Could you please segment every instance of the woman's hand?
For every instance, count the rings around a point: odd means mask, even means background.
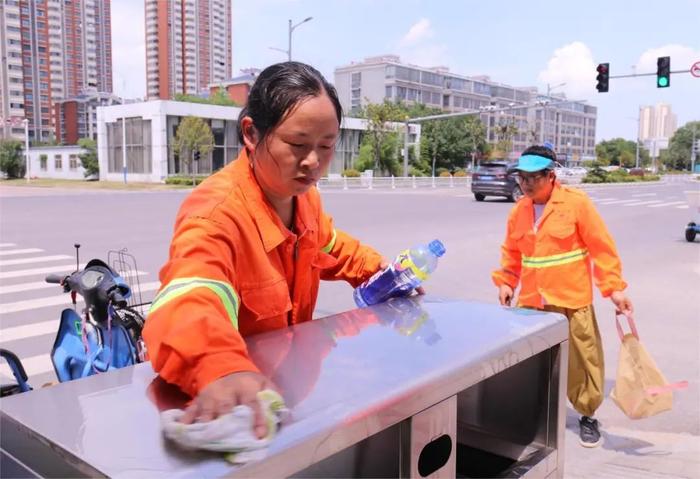
[[[616,314],[623,314],[628,317],[631,318],[633,314],[633,306],[631,300],[626,296],[624,292],[620,291],[614,291],[610,297],[616,308]]]
[[[384,258],[383,258],[380,264],[379,271],[381,271],[385,269],[389,266],[389,262]],[[418,295],[425,295],[425,291],[423,287],[422,286],[418,286],[415,290]]]
[[[511,306],[511,302],[514,294],[513,288],[506,284],[502,284],[499,288],[499,301],[502,306]]]
[[[207,422],[229,412],[237,405],[247,405],[254,411],[254,432],[260,440],[268,433],[265,420],[257,396],[258,392],[268,388],[275,389],[274,385],[264,376],[255,372],[240,372],[224,376],[205,386],[193,400],[186,410],[180,421],[185,424],[190,424],[194,422]]]

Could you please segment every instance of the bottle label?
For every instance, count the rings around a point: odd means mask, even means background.
[[[414,263],[411,258],[409,250],[408,249],[403,251],[397,256],[395,261],[392,266],[395,271],[400,272],[407,270],[410,270],[420,281],[424,281],[428,278],[428,274],[420,270]]]

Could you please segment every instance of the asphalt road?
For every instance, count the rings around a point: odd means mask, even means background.
[[[152,298],[157,287],[158,271],[166,258],[174,216],[187,191],[132,192],[53,190],[0,187],[0,346],[12,350],[23,359],[34,386],[54,378],[48,357],[61,309],[69,306],[69,298],[57,286],[37,288],[46,273],[26,271],[50,267],[71,271],[75,264],[73,243],[81,243],[81,263],[93,257],[106,258],[106,251],[125,248],[136,257],[145,300]],[[658,185],[606,186],[588,189],[617,241],[642,340],[669,381],[689,380],[690,388],[677,394],[673,411],[644,421],[630,421],[607,399],[598,413],[605,429],[633,430],[637,432],[686,434],[696,439],[700,432],[700,293],[700,240],[688,244],[683,237],[685,223],[700,214],[688,207],[683,191],[699,189],[700,182],[680,179]],[[440,238],[448,251],[425,286],[429,294],[485,302],[496,302],[496,291],[489,274],[498,265],[499,247],[505,232],[505,218],[513,204],[495,199],[477,203],[465,188],[442,189],[322,191],[326,210],[334,216],[336,227],[348,231],[389,257],[412,244]],[[606,354],[606,394],[614,384],[619,344],[614,327],[613,304],[597,295],[595,302]],[[350,287],[343,283],[323,283],[315,315],[323,316],[353,308]],[[6,366],[0,365],[0,374],[7,374]],[[568,418],[572,431],[575,417]]]

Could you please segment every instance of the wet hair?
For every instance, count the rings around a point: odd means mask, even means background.
[[[550,148],[545,146],[537,145],[533,145],[524,150],[521,154],[521,156],[528,155],[535,155],[544,157],[549,159],[553,161],[557,161],[556,155],[554,151]]]
[[[326,93],[333,104],[340,125],[342,117],[342,109],[336,89],[327,81],[319,71],[307,64],[291,61],[272,65],[264,69],[258,76],[250,91],[246,106],[240,112],[237,125],[238,136],[240,143],[245,143],[240,121],[247,116],[251,118],[256,129],[259,134],[258,143],[260,143],[304,100]]]

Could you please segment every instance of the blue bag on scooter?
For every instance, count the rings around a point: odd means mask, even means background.
[[[124,326],[116,322],[108,327],[85,322],[85,331],[83,337],[83,322],[78,314],[72,309],[66,309],[62,313],[58,332],[51,353],[51,357],[58,380],[62,382],[85,377],[95,374],[135,364],[137,355],[135,347],[128,332]]]

